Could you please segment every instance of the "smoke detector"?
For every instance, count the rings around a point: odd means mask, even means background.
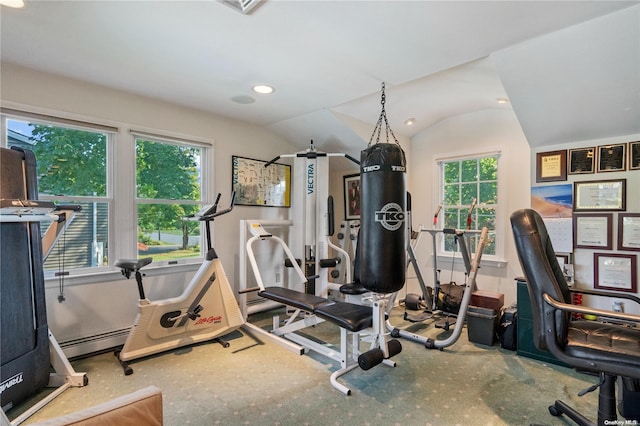
[[[244,14],[249,14],[264,0],[217,0],[224,4],[231,7],[236,10]]]

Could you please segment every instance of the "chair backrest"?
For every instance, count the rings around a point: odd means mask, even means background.
[[[547,294],[560,302],[571,303],[571,298],[569,288],[562,270],[559,264],[544,222],[537,211],[529,209],[521,209],[513,213],[510,218],[517,252],[528,286],[534,325],[534,343],[540,350],[546,350],[547,346],[545,330],[552,329],[555,321],[556,334],[555,338],[560,346],[564,346],[568,330],[569,320],[569,313],[557,311],[554,319],[545,314],[545,303],[543,299],[543,294]]]

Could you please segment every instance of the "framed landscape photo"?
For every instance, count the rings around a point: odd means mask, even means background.
[[[568,174],[587,174],[594,173],[595,169],[595,162],[596,152],[595,147],[587,147],[589,148],[569,149],[569,167]]]
[[[635,255],[594,253],[594,288],[635,293],[637,288],[637,264]]]
[[[574,248],[583,248],[611,250],[613,246],[612,239],[613,220],[612,213],[593,213],[587,214],[575,213],[573,220]]]
[[[618,216],[618,250],[636,251],[640,251],[640,213],[620,213]]]
[[[616,179],[612,180],[574,182],[574,204],[573,209],[575,212],[602,211],[626,211],[626,179]]]
[[[556,151],[536,153],[536,182],[565,181],[567,178],[567,150],[560,150]]]
[[[621,144],[617,144],[598,146],[598,172],[607,172],[622,171],[626,170],[626,142]]]
[[[345,220],[360,220],[360,206],[361,208],[360,200],[360,174],[351,174],[343,177],[344,185]]]
[[[629,170],[640,170],[640,141],[636,141],[634,142],[629,142]]]

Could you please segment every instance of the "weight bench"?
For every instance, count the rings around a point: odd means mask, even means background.
[[[278,316],[274,316],[273,329],[269,337],[283,338],[296,343],[302,347],[301,354],[310,350],[340,362],[341,368],[330,375],[330,382],[337,390],[349,396],[352,390],[337,381],[339,377],[360,366],[363,370],[367,370],[381,363],[395,367],[395,362],[388,359],[401,351],[401,344],[395,340],[387,342],[384,337],[384,305],[376,302],[369,306],[331,300],[317,296],[282,287],[268,287],[257,293],[262,297],[296,309],[283,326]],[[340,329],[340,342],[339,351],[295,332],[319,324],[325,321],[337,325]],[[367,334],[371,343],[370,349],[364,353],[359,350],[362,334]]]
[[[272,286],[265,287],[254,255],[252,246],[256,241],[268,239],[281,246],[295,271],[300,278],[302,284],[306,283],[307,279],[289,248],[282,239],[267,232],[258,222],[251,226],[252,237],[246,243],[247,255],[255,276],[258,287],[249,291],[258,290],[258,296],[295,309],[282,326],[278,315],[274,316],[271,333],[246,321],[244,328],[249,332],[267,338],[280,345],[301,355],[311,350],[340,363],[340,368],[331,375],[330,382],[335,388],[346,395],[351,393],[349,388],[337,382],[338,378],[357,367],[367,370],[381,363],[391,366],[396,366],[389,358],[401,352],[401,344],[396,340],[387,341],[387,333],[385,329],[385,309],[389,296],[373,293],[365,300],[369,305],[363,305],[331,300],[323,297],[298,291],[288,288]],[[297,332],[306,328],[312,327],[325,321],[338,326],[340,330],[340,344],[338,349],[304,336]],[[364,353],[360,351],[360,341],[370,341],[370,349]]]
[[[289,289],[280,287],[268,287],[258,293],[260,296],[306,312],[314,314],[323,319],[351,332],[358,332],[363,330],[372,326],[372,309],[371,307],[345,302],[335,301]]]

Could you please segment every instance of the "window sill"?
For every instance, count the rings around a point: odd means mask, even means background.
[[[102,283],[114,281],[122,279],[122,274],[120,269],[115,267],[105,267],[95,271],[85,271],[74,273],[64,277],[65,286],[73,286]],[[153,266],[153,264],[144,268],[144,272],[146,276],[155,276],[172,274],[195,271],[201,266],[201,261],[193,261],[195,262],[175,265],[170,265],[166,264]],[[45,276],[45,288],[57,287],[59,282],[60,277],[54,276]]]

